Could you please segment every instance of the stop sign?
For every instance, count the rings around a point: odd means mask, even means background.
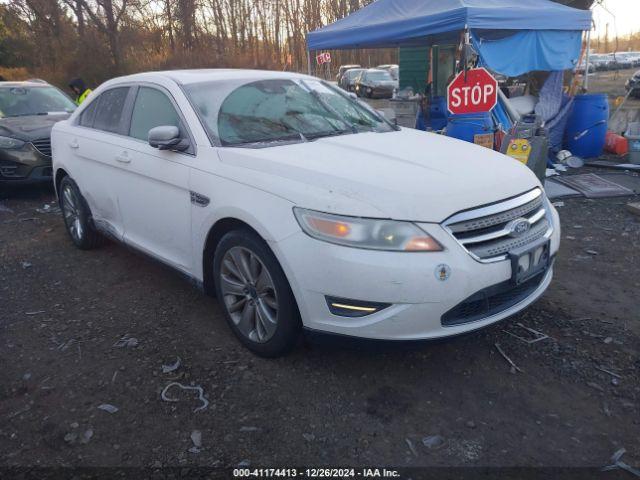
[[[498,84],[495,78],[484,68],[476,68],[466,71],[466,81],[464,71],[460,72],[449,85],[447,89],[447,102],[448,110],[453,114],[460,114],[481,113],[490,111],[497,104]]]

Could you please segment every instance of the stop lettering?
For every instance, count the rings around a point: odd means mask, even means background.
[[[447,102],[448,110],[453,114],[460,114],[481,113],[490,111],[497,104],[498,84],[495,78],[484,68],[477,68],[466,71],[466,81],[464,72],[460,72],[449,85],[447,89]]]

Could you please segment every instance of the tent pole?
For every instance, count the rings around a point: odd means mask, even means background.
[[[586,91],[588,90],[588,78],[589,64],[590,52],[590,48],[591,28],[587,32],[586,44],[586,48],[585,67],[583,77],[583,90]]]

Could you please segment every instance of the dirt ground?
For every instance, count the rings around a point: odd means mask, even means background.
[[[554,280],[546,295],[528,311],[477,333],[436,343],[383,347],[341,346],[304,342],[289,356],[276,360],[258,359],[240,346],[225,324],[219,305],[169,270],[115,243],[90,252],[75,250],[67,236],[50,190],[23,189],[5,194],[0,207],[0,466],[220,466],[383,465],[406,466],[604,466],[616,450],[625,446],[627,463],[640,464],[640,311],[638,301],[640,254],[640,218],[625,210],[626,198],[600,200],[570,199],[559,209],[564,232]],[[209,403],[204,410],[194,391],[169,390],[177,402],[162,401],[161,392],[172,381],[201,386]],[[518,323],[547,334],[550,338],[529,345],[509,334],[530,336]],[[202,447],[194,450],[191,436],[196,429],[202,433]],[[513,370],[495,347],[496,342],[521,371]],[[181,367],[164,374],[161,366],[173,363],[179,356]],[[137,345],[117,347],[123,336],[135,337]],[[104,403],[118,408],[113,414],[98,408]]]

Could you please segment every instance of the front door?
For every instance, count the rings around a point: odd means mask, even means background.
[[[190,169],[193,158],[193,145],[186,152],[162,151],[150,146],[147,141],[149,130],[157,126],[168,125],[177,126],[185,138],[189,136],[176,106],[165,90],[154,86],[139,86],[133,105],[129,133],[122,141],[119,155],[122,170],[127,172],[118,186],[118,199],[124,226],[124,239],[128,243],[189,274],[192,266],[191,225],[191,204],[189,186]]]

